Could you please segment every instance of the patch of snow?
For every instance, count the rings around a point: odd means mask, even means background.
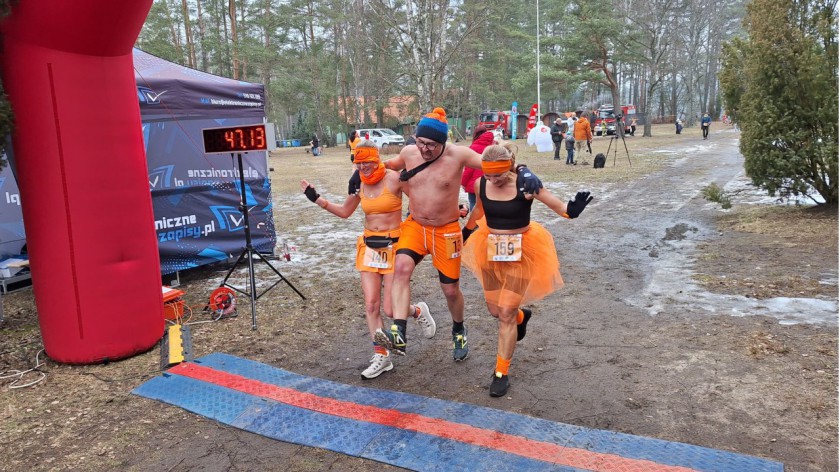
[[[805,323],[834,326],[838,326],[838,302],[834,300],[777,297],[772,299],[758,300],[738,295],[715,294],[708,292],[693,280],[692,256],[690,255],[696,243],[689,239],[669,244],[679,250],[659,251],[659,256],[653,264],[651,277],[642,292],[628,298],[627,302],[631,305],[646,309],[650,315],[656,315],[677,304],[686,304],[692,309],[714,314],[726,314],[739,317],[757,315],[763,315],[778,319],[780,323],[787,324]]]

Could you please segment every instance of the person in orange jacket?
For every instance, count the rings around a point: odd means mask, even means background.
[[[576,150],[576,159],[579,159],[579,155],[584,148],[584,144],[588,148],[590,148],[592,139],[593,137],[590,122],[585,116],[582,116],[582,110],[576,110],[575,115],[576,113],[577,120],[574,127],[574,135]]]

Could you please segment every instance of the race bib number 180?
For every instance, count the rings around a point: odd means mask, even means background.
[[[487,251],[488,260],[498,262],[520,261],[522,254],[522,234],[488,234]]]

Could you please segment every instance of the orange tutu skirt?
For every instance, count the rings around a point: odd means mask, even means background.
[[[528,304],[541,299],[563,286],[563,281],[559,269],[559,262],[552,235],[542,226],[532,221],[528,230],[522,234],[522,260],[501,262],[488,260],[488,240],[489,230],[482,220],[478,228],[469,238],[461,253],[462,262],[479,280],[485,293],[485,298],[488,303],[502,307],[513,308]]]

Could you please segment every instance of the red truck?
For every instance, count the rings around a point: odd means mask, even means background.
[[[478,126],[488,126],[495,130],[501,130],[501,131],[505,140],[510,138],[511,123],[512,120],[510,111],[487,110],[489,111],[482,112],[479,116],[479,122]]]
[[[603,134],[602,121],[606,126],[606,134],[609,135],[615,134],[616,130],[615,122],[616,118],[613,104],[606,104],[608,105],[603,105],[597,110],[597,114],[595,118],[592,122],[593,130],[593,134],[600,136]],[[623,123],[625,126],[625,132],[630,132],[629,123],[626,118],[629,115],[633,115],[636,113],[636,109],[634,105],[625,105],[621,107],[621,114],[623,117]]]

